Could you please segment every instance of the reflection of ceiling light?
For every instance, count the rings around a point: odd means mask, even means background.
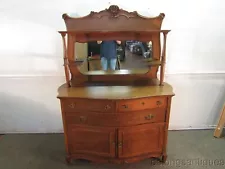
[[[150,49],[152,46],[152,41],[151,41],[147,44]]]

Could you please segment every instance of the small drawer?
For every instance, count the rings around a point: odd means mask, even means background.
[[[167,98],[165,97],[153,97],[151,98],[135,99],[119,101],[117,103],[117,112],[122,112],[137,111],[141,110],[150,109],[166,107],[166,102]]]
[[[66,113],[66,120],[68,124],[86,125],[93,126],[103,126],[114,127],[129,126],[142,124],[149,123],[163,123],[165,120],[165,111],[162,109],[154,109],[150,110],[146,110],[137,112],[117,113],[80,113],[70,114]]]
[[[61,100],[61,103],[64,111],[67,112],[74,112],[78,111],[81,112],[85,111],[92,112],[107,112],[109,113],[115,111],[115,105],[113,101],[105,100],[101,100],[83,99],[63,99],[65,100]]]
[[[161,123],[165,122],[166,112],[164,109],[157,108],[155,109],[148,110],[144,110],[137,112],[132,112],[130,113],[131,115],[127,117],[127,121],[125,122],[124,120],[124,123],[126,123],[130,125],[135,125],[147,123]],[[128,114],[126,113],[119,113],[122,114]]]

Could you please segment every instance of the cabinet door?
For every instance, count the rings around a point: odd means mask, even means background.
[[[136,156],[149,153],[155,153],[160,152],[162,151],[163,143],[164,128],[164,124],[156,123],[158,124],[145,124],[131,127],[121,128],[118,131],[118,154],[119,158],[123,158]]]
[[[70,153],[72,154],[77,153],[79,154],[96,155],[107,157],[114,157],[115,155],[115,128],[103,128],[97,127],[81,126],[71,125],[73,126],[69,126],[68,131],[69,143]]]

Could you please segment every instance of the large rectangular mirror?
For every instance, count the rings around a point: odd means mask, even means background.
[[[152,58],[153,51],[152,50],[152,43],[151,41],[147,42],[145,42],[134,40],[128,40],[124,41],[120,41],[120,43],[115,45],[116,47],[115,49],[117,61],[116,66],[116,70],[148,70],[148,69],[147,63],[143,61],[147,58]],[[100,50],[103,50],[102,43],[100,44],[96,41],[88,41],[90,42],[82,43],[76,43],[75,48],[75,59],[86,59],[87,62],[82,65],[82,71],[88,71],[103,70],[101,59],[102,51]],[[112,48],[109,49],[112,50]],[[110,65],[109,68],[110,70]]]

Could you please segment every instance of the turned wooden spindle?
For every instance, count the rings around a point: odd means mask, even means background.
[[[66,33],[61,33],[63,44],[63,51],[64,55],[63,53],[64,64],[64,68],[66,80],[67,86],[70,87],[71,86],[70,83],[70,76],[68,64],[67,49],[65,37]]]
[[[161,59],[160,75],[160,86],[162,86],[164,81],[165,71],[166,56],[166,43],[167,33],[163,32],[164,41],[163,42],[163,47]]]

